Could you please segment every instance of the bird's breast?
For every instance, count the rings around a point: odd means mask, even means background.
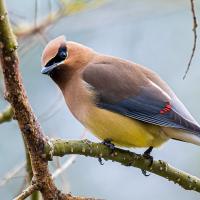
[[[87,83],[84,82],[80,77],[81,76],[74,76],[70,81],[63,91],[62,91],[67,105],[72,114],[82,123],[84,124],[86,121],[92,109],[95,105],[93,100],[94,95],[89,89]]]
[[[141,122],[137,120],[109,111],[105,109],[98,108],[95,102],[95,95],[90,88],[90,86],[79,78],[74,77],[68,85],[63,92],[66,102],[70,110],[75,117],[88,129],[95,135],[102,140],[109,139],[115,144],[119,146],[134,147],[140,147],[159,146],[168,139],[159,126],[157,126]]]
[[[111,140],[115,144],[119,146],[130,147],[147,147],[151,146],[156,147],[160,146],[163,143],[168,140],[168,138],[159,126],[149,124],[133,119],[127,117],[107,110],[96,107],[90,110],[89,115],[87,115],[85,126],[95,135],[102,140]]]

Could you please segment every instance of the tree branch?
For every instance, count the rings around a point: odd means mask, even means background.
[[[45,143],[47,143],[47,139],[44,135],[28,101],[27,95],[23,86],[21,75],[19,71],[19,62],[16,50],[17,46],[16,40],[12,30],[10,24],[7,14],[7,11],[3,0],[0,0],[0,59],[3,72],[5,87],[6,88],[5,95],[6,98],[10,103],[13,109],[14,114],[17,121],[30,157],[33,174],[34,183],[37,184],[38,189],[41,192],[44,199],[71,200],[85,199],[83,200],[90,199],[88,198],[73,197],[69,194],[64,194],[59,191],[55,185],[53,181],[50,173],[48,169],[48,162],[44,155],[44,151]]]
[[[31,164],[30,156],[26,147],[25,145],[26,160],[26,164],[27,180],[28,184],[31,184],[33,177],[32,165]],[[30,199],[31,200],[39,200],[40,196],[40,195],[39,191],[35,191],[31,194]]]
[[[9,180],[13,178],[24,168],[26,164],[25,161],[17,165],[6,173],[2,179],[0,179],[0,187],[4,186]]]
[[[51,12],[40,21],[36,24],[36,22],[34,26],[32,24],[26,25],[28,26],[20,25],[16,27],[15,27],[14,31],[18,38],[22,38],[34,35],[38,33],[40,34],[44,32],[48,27],[54,24],[62,18],[78,12],[82,11],[86,9],[94,8],[104,3],[103,1],[95,0],[86,2],[82,2],[78,0],[72,1],[66,1],[60,0],[61,5],[60,9],[57,10],[53,12]],[[35,18],[35,22],[37,17],[37,15]]]
[[[39,186],[38,188],[38,185],[34,184],[36,185],[32,184],[34,185],[31,185],[26,189],[18,196],[12,200],[23,200],[30,196],[32,194],[37,190],[38,190]]]
[[[13,117],[13,110],[11,106],[8,106],[4,111],[0,113],[0,124],[6,122],[11,121]]]
[[[194,0],[190,0],[191,8],[192,15],[193,21],[193,27],[192,29],[194,37],[192,52],[188,63],[187,68],[183,77],[183,79],[185,79],[187,75],[187,74],[189,71],[192,60],[193,59],[196,48],[197,38],[197,32],[196,30],[198,26],[196,15],[195,11]]]
[[[102,158],[106,160],[116,161],[116,162],[120,163],[125,166],[130,166],[149,171],[155,174],[174,182],[174,183],[179,185],[183,188],[187,190],[192,190],[200,192],[200,179],[187,173],[175,168],[171,166],[165,162],[160,160],[158,161],[154,160],[152,165],[150,167],[150,160],[146,158],[141,155],[125,150],[120,149],[115,147],[113,154],[110,149],[104,145],[100,143],[94,143],[87,140],[73,141],[64,140],[58,139],[53,139],[50,143],[46,145],[45,149],[48,159],[50,159],[54,156],[63,156],[67,154],[78,154],[98,158]]]
[[[66,162],[62,164],[60,168],[57,169],[53,172],[52,177],[54,179],[64,172],[66,169],[74,163],[76,158],[77,158],[77,155],[74,155],[70,157]]]

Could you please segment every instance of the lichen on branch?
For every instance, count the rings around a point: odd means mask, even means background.
[[[13,117],[13,113],[14,115],[13,110],[11,106],[8,106],[4,111],[0,113],[0,124],[6,122],[11,121]]]
[[[200,192],[200,179],[187,173],[175,168],[171,166],[167,163],[163,161],[159,160],[159,161],[154,160],[152,164],[150,163],[151,161],[143,156],[123,149],[115,148],[114,152],[110,149],[101,143],[97,143],[91,142],[87,140],[73,141],[57,139],[52,139],[50,143],[46,144],[45,151],[49,160],[54,156],[63,156],[67,154],[76,154],[93,157],[98,158],[102,158],[106,160],[109,160],[117,162],[125,166],[134,167],[151,172],[162,177],[179,185],[183,188],[187,190],[192,190]]]

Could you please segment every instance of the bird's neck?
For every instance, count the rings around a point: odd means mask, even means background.
[[[59,87],[62,91],[66,89],[65,88],[68,83],[72,77],[75,72],[72,70],[67,70],[57,69],[52,73],[51,77],[53,80]]]

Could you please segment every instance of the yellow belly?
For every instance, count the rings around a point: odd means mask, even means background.
[[[122,115],[111,112],[104,109],[97,108],[91,109],[89,113],[85,122],[85,126],[95,135],[102,140],[108,139],[112,141],[115,145],[127,147],[148,147],[152,146],[155,147],[159,146],[163,143],[169,139],[164,133],[160,127],[158,126],[145,123],[126,117],[122,116]]]

